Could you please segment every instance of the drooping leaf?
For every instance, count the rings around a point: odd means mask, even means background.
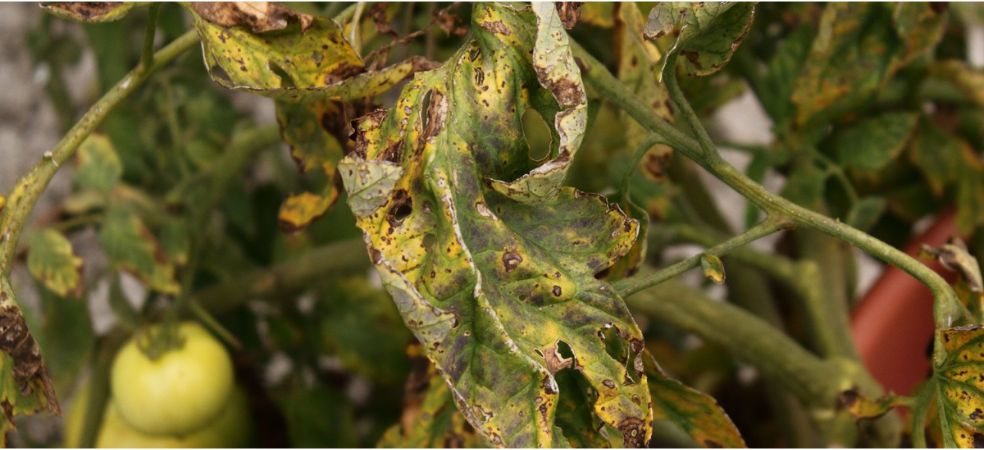
[[[699,444],[705,447],[726,447],[733,448],[746,446],[742,436],[729,417],[713,398],[664,375],[658,370],[648,370],[650,390],[652,394],[655,420],[669,420],[681,428]]]
[[[657,39],[667,36],[671,37],[670,47],[681,54],[686,72],[691,75],[704,76],[715,73],[728,63],[750,28],[755,14],[755,7],[754,3],[706,2],[693,3],[683,2],[663,2],[655,4],[650,11],[644,35],[649,39]]]
[[[944,446],[951,447],[973,448],[984,442],[984,380],[984,326],[969,326],[942,330],[942,342],[947,355],[943,364],[936,369],[938,407]]]
[[[52,381],[38,345],[27,326],[24,316],[16,303],[13,291],[6,276],[0,276],[0,353],[0,401],[3,405],[4,420],[0,427],[0,432],[5,432],[13,428],[14,416],[29,415],[47,410],[55,414],[61,413]]]
[[[53,292],[61,296],[79,296],[82,288],[81,278],[82,260],[76,256],[67,238],[57,231],[52,229],[44,229],[32,235],[28,243],[28,268],[32,276]]]
[[[451,391],[446,383],[421,353],[422,350],[419,345],[409,347],[408,352],[415,361],[417,367],[407,380],[403,404],[403,411],[399,422],[388,429],[376,445],[381,448],[430,448],[435,447],[456,448],[487,447],[488,443],[468,425],[463,416],[456,408]]]
[[[174,267],[167,259],[156,238],[135,213],[125,208],[113,208],[108,211],[100,231],[100,240],[105,251],[113,262],[138,277],[152,289],[167,294],[177,294],[181,289],[175,278]]]
[[[916,113],[897,113],[893,112],[867,118],[837,133],[833,145],[837,152],[838,159],[844,166],[864,171],[878,171],[901,153],[913,132],[918,118]]]
[[[984,292],[984,282],[979,264],[976,258],[970,254],[965,243],[960,238],[954,238],[945,244],[939,247],[923,246],[922,251],[934,257],[944,268],[958,273],[963,281],[966,282],[972,291],[980,292]]]
[[[370,173],[391,173],[386,177],[342,177],[348,192],[364,191],[360,179],[395,181],[383,204],[379,195],[349,197],[360,228],[364,231],[371,258],[404,319],[446,379],[461,413],[495,446],[551,446],[567,442],[554,425],[559,388],[552,374],[569,366],[579,371],[596,391],[592,413],[622,435],[623,445],[644,446],[650,435],[649,395],[641,365],[642,334],[612,287],[593,277],[630,249],[639,226],[601,198],[560,185],[583,132],[584,90],[554,6],[545,2],[533,6],[536,17],[524,6],[479,3],[473,10],[473,36],[442,68],[418,74],[386,115],[369,115],[357,124],[356,151],[345,158]],[[540,115],[551,117],[560,137],[555,157],[535,166],[521,137],[523,111],[535,104],[530,99],[538,99]],[[401,172],[385,170],[395,153]],[[615,331],[607,342],[601,338],[608,329]],[[555,103],[543,101],[543,87]],[[609,345],[622,349],[610,356]]]
[[[115,21],[121,19],[133,8],[140,5],[138,3],[126,2],[48,2],[41,5],[47,12],[60,17],[81,22],[95,23]]]
[[[89,189],[104,193],[109,192],[119,181],[123,172],[122,164],[110,140],[105,135],[95,134],[90,136],[80,145],[76,156],[78,164],[74,177],[75,183],[82,188]]]

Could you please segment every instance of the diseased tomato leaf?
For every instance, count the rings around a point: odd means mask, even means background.
[[[656,419],[667,419],[679,426],[693,438],[695,442],[704,447],[720,447],[733,448],[746,446],[741,434],[728,416],[713,398],[666,376],[657,376],[650,373],[649,379]]]
[[[181,288],[175,278],[175,269],[161,248],[157,239],[138,216],[127,208],[112,208],[107,213],[100,232],[100,240],[106,253],[113,262],[138,277],[152,289],[167,294],[177,294]]]
[[[15,416],[28,415],[47,410],[55,414],[61,413],[52,381],[37,342],[28,329],[25,318],[17,304],[13,291],[6,276],[2,275],[0,279],[0,352],[0,399],[4,416],[0,431],[4,433],[14,428],[13,420]]]
[[[937,393],[939,412],[939,420],[942,430],[943,443],[947,447],[961,447],[966,448],[979,447],[984,441],[984,355],[984,326],[975,326],[952,328],[942,330],[942,342],[947,355],[943,364],[934,371],[937,382]]]
[[[121,179],[123,172],[123,166],[109,138],[100,134],[95,134],[89,136],[79,147],[76,158],[78,165],[75,172],[74,180],[79,187],[105,193],[110,191]]]
[[[834,147],[838,152],[838,160],[846,167],[866,171],[877,171],[886,165],[900,154],[914,131],[918,116],[914,113],[900,113],[892,112],[869,117],[845,129],[838,132],[834,139]]]
[[[715,73],[727,64],[751,27],[755,14],[755,3],[713,2],[662,2],[655,5],[650,11],[645,29],[645,37],[655,40],[666,36],[669,41],[667,52],[676,51],[682,56],[682,64],[689,75],[705,76]]]
[[[128,2],[48,2],[41,4],[42,8],[55,16],[86,23],[96,23],[116,21],[127,15],[131,9],[139,5],[138,3]]]
[[[61,296],[69,296],[78,297],[82,290],[82,282],[81,278],[82,260],[76,256],[68,239],[56,230],[45,229],[32,234],[28,241],[28,268],[32,276],[53,292]]]
[[[227,5],[206,4],[193,7],[197,15],[195,25],[202,40],[205,61],[212,79],[224,87],[248,91],[276,99],[277,117],[283,139],[291,148],[291,154],[302,172],[321,170],[324,174],[315,190],[293,194],[283,204],[279,213],[281,228],[287,231],[301,230],[328,211],[339,195],[335,180],[336,165],[344,153],[345,132],[332,127],[346,117],[338,102],[375,96],[395,86],[417,71],[432,67],[425,58],[414,57],[376,71],[366,71],[362,60],[344,37],[341,29],[331,20],[293,12],[282,6],[269,4]]]
[[[460,412],[491,444],[505,446],[550,446],[568,443],[555,421],[560,388],[553,374],[568,367],[578,371],[591,386],[592,413],[619,435],[624,446],[645,446],[651,433],[652,412],[641,357],[642,333],[612,287],[594,277],[629,251],[638,233],[638,224],[597,195],[583,193],[562,185],[571,158],[579,147],[585,125],[586,99],[578,70],[572,58],[562,24],[552,4],[544,3],[528,7],[500,4],[477,4],[473,12],[473,36],[442,68],[417,74],[391,110],[365,116],[357,125],[355,151],[343,160],[342,178],[372,260],[403,317],[449,385]],[[521,133],[523,112],[532,106],[555,127],[559,137],[550,157],[539,165],[531,161]]]

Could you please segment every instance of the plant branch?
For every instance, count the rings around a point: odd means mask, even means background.
[[[694,333],[706,340],[723,348],[740,359],[756,367],[768,378],[777,380],[806,403],[815,407],[833,408],[836,395],[851,386],[853,382],[836,363],[822,360],[804,349],[780,331],[763,320],[735,305],[710,299],[700,290],[675,280],[671,280],[663,284],[641,292],[627,299],[630,308],[654,319]]]
[[[747,177],[724,160],[718,153],[676,84],[674,71],[669,70],[664,77],[672,98],[685,118],[696,131],[701,142],[694,140],[654,113],[649,106],[642,102],[627,89],[599,62],[573,41],[572,47],[586,81],[597,91],[627,112],[638,122],[651,131],[660,135],[677,150],[692,159],[771,216],[786,218],[798,225],[814,229],[849,242],[878,259],[904,270],[927,286],[935,296],[934,313],[938,327],[944,328],[949,326],[962,315],[959,301],[946,281],[930,268],[899,250],[855,228],[798,205],[770,192]],[[935,358],[940,359],[943,355],[938,352]]]
[[[160,3],[154,3],[149,7],[148,16],[148,21],[145,33],[142,56],[141,57],[141,67],[145,69],[152,67],[155,56],[153,52],[153,45],[156,32],[156,25],[160,7]]]
[[[18,183],[11,192],[6,206],[0,216],[0,273],[9,274],[16,250],[19,235],[35,204],[59,168],[72,157],[79,146],[118,104],[126,98],[147,80],[151,74],[194,46],[198,41],[198,35],[191,30],[154,54],[154,63],[145,70],[141,65],[129,73],[92,106],[52,150],[45,153],[43,157]]]
[[[770,217],[756,226],[749,229],[743,233],[714,246],[697,255],[688,258],[648,275],[632,277],[617,281],[613,285],[621,296],[626,297],[645,289],[656,285],[675,277],[700,265],[701,258],[707,255],[720,256],[725,254],[748,243],[789,227],[788,222]]]

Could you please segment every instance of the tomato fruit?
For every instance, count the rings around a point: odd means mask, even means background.
[[[190,433],[216,418],[226,403],[233,389],[234,380],[231,358],[223,345],[199,325],[188,322],[179,325],[177,331],[183,342],[180,347],[169,350],[155,359],[151,359],[139,348],[137,335],[124,345],[114,360],[111,373],[111,393],[121,417],[135,429],[147,434],[158,435],[180,435]]]

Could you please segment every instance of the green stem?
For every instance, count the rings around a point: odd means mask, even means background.
[[[852,382],[837,364],[822,360],[808,352],[791,339],[765,321],[734,305],[709,299],[701,290],[686,285],[676,280],[672,280],[627,298],[630,308],[655,319],[687,331],[693,332],[702,338],[725,349],[737,358],[758,368],[764,376],[778,381],[808,405],[825,409],[833,409],[835,396],[843,390],[850,387]]]
[[[779,231],[788,227],[788,223],[782,220],[768,219],[741,234],[709,248],[705,251],[648,275],[632,277],[617,281],[613,285],[621,296],[626,297],[650,287],[664,282],[700,265],[701,258],[706,255],[720,256],[748,243]]]
[[[901,251],[855,228],[795,204],[770,192],[744,175],[721,158],[686,101],[675,82],[675,74],[669,69],[664,79],[678,108],[696,131],[701,142],[697,142],[654,113],[648,105],[641,101],[627,89],[599,62],[575,43],[571,43],[576,59],[580,61],[585,79],[594,89],[627,112],[638,122],[651,131],[660,135],[677,150],[689,157],[771,216],[785,218],[799,225],[817,230],[849,242],[882,261],[902,269],[927,286],[933,293],[935,299],[934,314],[939,328],[949,327],[961,314],[960,302],[946,281],[930,268]],[[943,357],[939,349],[934,357],[938,360]]]
[[[148,21],[144,39],[142,56],[141,59],[141,67],[145,69],[152,67],[155,56],[153,52],[153,44],[156,32],[156,25],[160,7],[160,3],[154,3],[149,7],[148,16]]]
[[[52,150],[45,153],[41,161],[34,166],[15,186],[0,217],[0,273],[9,274],[15,254],[19,235],[35,204],[58,169],[72,157],[79,146],[116,106],[125,99],[148,79],[150,75],[198,43],[198,36],[194,31],[190,31],[155,53],[154,62],[146,71],[142,66],[131,71],[91,107]]]
[[[325,245],[308,251],[271,267],[253,270],[238,277],[221,282],[198,291],[191,298],[213,313],[227,311],[251,299],[291,290],[329,274],[349,274],[363,271],[370,266],[364,243],[360,238]]]

